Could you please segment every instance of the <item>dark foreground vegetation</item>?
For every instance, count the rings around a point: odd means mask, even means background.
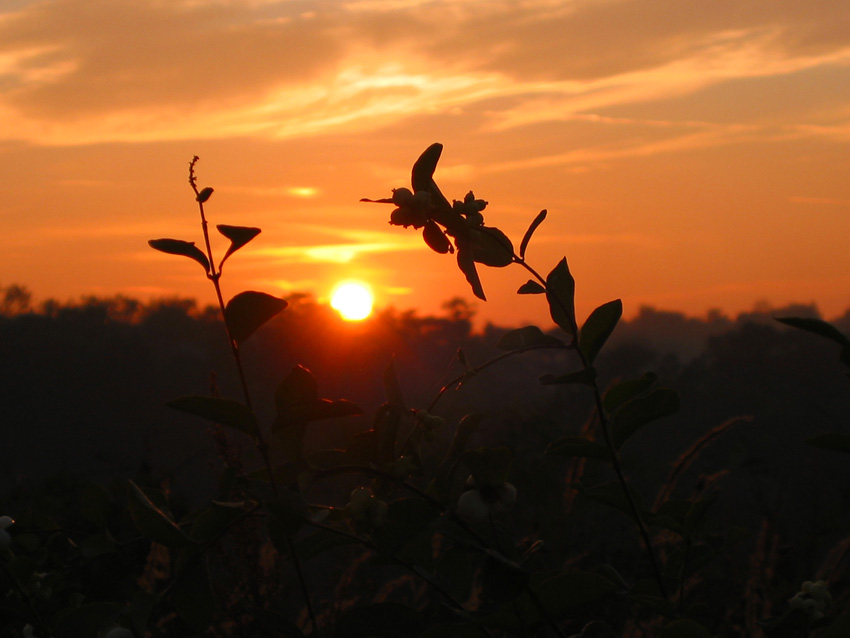
[[[34,310],[24,288],[5,287],[0,320],[0,387],[4,440],[0,450],[0,518],[0,636],[295,636],[362,637],[583,636],[587,637],[850,636],[848,575],[850,543],[849,411],[850,314],[827,325],[811,306],[696,319],[645,308],[631,321],[620,321],[620,302],[606,303],[585,320],[575,317],[566,260],[541,278],[523,260],[528,241],[546,214],[538,216],[518,250],[477,218],[486,204],[472,195],[448,205],[431,179],[439,152],[414,166],[414,201],[394,190],[392,222],[420,229],[431,249],[454,254],[475,295],[484,298],[474,264],[496,267],[519,264],[535,276],[523,293],[546,295],[557,330],[486,328],[473,333],[474,308],[459,299],[448,302],[441,318],[387,310],[360,324],[347,324],[305,295],[272,302],[254,292],[248,331],[243,316],[223,322],[218,308],[201,309],[188,300],[87,299],[77,304],[46,303]],[[151,242],[153,248],[198,260],[217,285],[215,262],[171,239]],[[220,231],[240,249],[258,229],[224,227]],[[211,194],[192,185],[201,209]],[[773,317],[796,317],[789,328]]]

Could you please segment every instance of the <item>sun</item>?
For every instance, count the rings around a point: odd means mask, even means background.
[[[331,307],[338,311],[344,320],[351,321],[365,320],[371,313],[374,300],[372,293],[368,286],[358,282],[343,282],[336,286],[331,296]]]

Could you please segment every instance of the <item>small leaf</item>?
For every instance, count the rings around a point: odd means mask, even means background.
[[[344,399],[335,400],[323,399],[319,399],[314,406],[308,420],[311,421],[361,415],[362,411],[356,404]]]
[[[472,253],[465,240],[458,239],[457,261],[460,269],[462,271],[471,287],[475,296],[486,302],[486,297],[476,268]]]
[[[556,338],[545,334],[537,326],[527,326],[509,332],[502,336],[497,345],[498,348],[504,350],[518,350],[533,347],[564,347],[563,342]]]
[[[274,396],[275,403],[278,413],[295,422],[304,421],[306,416],[318,400],[318,384],[311,372],[303,366],[296,365],[277,387]]]
[[[554,385],[578,383],[588,385],[593,385],[596,379],[596,370],[592,367],[587,367],[572,373],[562,375],[557,377],[551,374],[544,375],[540,377],[539,382],[543,385]]]
[[[552,443],[546,449],[547,454],[559,456],[585,458],[593,458],[607,461],[611,461],[611,454],[607,446],[580,436],[568,436]]]
[[[513,247],[509,238],[498,228],[486,227],[469,227],[472,252],[474,261],[492,267],[504,267],[510,265],[513,261]]]
[[[509,448],[503,446],[494,448],[480,448],[469,450],[463,453],[462,458],[464,464],[469,470],[478,488],[490,486],[498,486],[507,481],[510,472],[512,461],[512,456]]]
[[[562,259],[547,277],[546,293],[552,319],[560,327],[574,338],[578,331],[575,314],[574,300],[575,294],[575,281],[569,270],[566,258]]]
[[[582,326],[579,337],[579,349],[588,365],[592,364],[604,344],[610,336],[622,315],[622,303],[620,299],[607,303],[595,309]]]
[[[395,358],[392,358],[384,371],[383,378],[385,394],[388,403],[404,408],[405,403],[395,364]]]
[[[700,624],[692,620],[685,618],[680,618],[669,623],[659,634],[659,638],[712,638],[713,634]]]
[[[206,554],[194,557],[187,562],[171,586],[170,593],[170,599],[178,615],[191,627],[196,631],[201,631],[207,628],[216,612],[218,603],[213,592]]]
[[[534,219],[527,230],[521,242],[519,255],[521,259],[524,259],[526,250],[530,240],[533,234],[538,227],[546,218],[548,210],[544,209]]]
[[[392,638],[418,635],[422,619],[421,613],[409,606],[394,602],[380,602],[372,604],[353,608],[341,614],[334,624],[334,638],[362,638],[373,637]]]
[[[258,431],[256,419],[253,413],[244,405],[235,401],[216,397],[196,396],[184,396],[167,403],[169,407],[207,419],[215,423],[233,428],[255,437]]]
[[[451,209],[451,205],[442,193],[436,184],[433,178],[434,173],[442,152],[443,148],[442,144],[434,143],[423,152],[414,164],[411,174],[411,181],[414,192],[425,191],[430,192],[432,201],[435,206],[444,209]]]
[[[609,414],[631,399],[641,394],[651,387],[657,379],[657,375],[651,372],[647,372],[639,378],[621,382],[611,387],[605,394],[603,401],[604,408]]]
[[[448,238],[442,230],[434,221],[429,219],[425,223],[423,230],[423,238],[425,242],[431,249],[440,254],[445,254],[449,252],[451,248],[451,244]]]
[[[199,263],[208,274],[210,271],[210,266],[209,261],[202,251],[196,247],[194,243],[181,240],[162,238],[147,241],[149,245],[156,250],[169,254],[180,255],[188,257]]]
[[[204,203],[209,200],[214,191],[213,187],[205,187],[200,191],[196,197],[196,201],[200,203]]]
[[[219,270],[229,256],[248,243],[260,233],[261,229],[253,227],[249,227],[222,225],[215,226],[219,232],[232,242],[221,261],[219,266]]]
[[[264,293],[253,291],[245,291],[237,295],[229,301],[225,309],[225,321],[229,334],[236,344],[240,345],[263,324],[287,307],[288,303],[284,300]]]
[[[828,432],[813,436],[805,441],[806,444],[823,449],[832,450],[850,454],[850,435],[837,432]]]
[[[841,346],[840,361],[846,365],[850,366],[850,340],[842,333],[831,324],[820,319],[810,318],[787,317],[785,318],[777,318],[781,323],[819,335],[833,341]]]
[[[618,450],[628,438],[642,427],[665,416],[671,415],[678,411],[679,405],[679,398],[677,393],[670,389],[660,388],[646,396],[634,399],[624,404],[611,415],[610,425],[614,446]]]
[[[541,294],[545,293],[545,288],[539,283],[533,280],[529,280],[524,284],[517,290],[517,294]]]
[[[154,541],[171,548],[178,548],[191,545],[194,541],[179,528],[169,517],[150,500],[134,482],[130,479],[129,506],[130,513],[136,527],[140,533]]]

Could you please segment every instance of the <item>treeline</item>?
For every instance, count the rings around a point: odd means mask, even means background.
[[[170,480],[172,488],[189,496],[207,494],[220,463],[210,425],[165,406],[178,395],[211,394],[242,400],[218,313],[181,298],[145,304],[129,298],[90,298],[77,303],[46,303],[34,311],[20,288],[4,306],[0,323],[0,401],[5,442],[0,447],[0,479],[3,494],[60,473],[100,480],[146,474],[152,481]],[[721,500],[730,520],[743,516],[782,515],[781,503],[791,503],[789,523],[812,544],[835,524],[834,512],[849,513],[846,469],[834,454],[802,445],[805,439],[818,432],[849,429],[850,384],[834,344],[801,331],[787,329],[772,318],[780,315],[817,316],[816,308],[803,306],[778,310],[758,309],[733,320],[716,313],[702,320],[644,307],[633,320],[622,322],[596,364],[603,384],[653,371],[682,397],[682,410],[631,441],[623,456],[649,494],[667,479],[663,470],[697,438],[729,419],[744,417],[705,448],[678,483],[683,490],[724,480],[736,485]],[[543,453],[547,444],[568,432],[579,432],[590,412],[589,398],[581,386],[539,384],[541,375],[566,373],[577,367],[568,350],[539,351],[508,357],[457,383],[465,373],[504,353],[496,345],[508,329],[491,325],[473,332],[474,311],[460,299],[447,303],[443,317],[387,309],[363,323],[344,323],[332,310],[306,296],[292,296],[289,307],[243,345],[254,403],[261,418],[271,418],[273,389],[295,364],[309,368],[319,381],[322,397],[350,399],[362,407],[365,416],[317,423],[309,433],[315,447],[344,447],[352,434],[367,428],[384,397],[383,374],[393,360],[410,408],[428,408],[452,422],[470,411],[485,414],[478,436],[481,443],[507,444],[531,463],[516,467],[518,485],[531,488],[551,471]],[[850,315],[835,322],[836,327],[850,333]],[[233,437],[229,445],[251,448]]]

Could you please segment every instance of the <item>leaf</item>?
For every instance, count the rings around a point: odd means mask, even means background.
[[[204,203],[209,200],[214,191],[213,187],[205,187],[200,191],[196,197],[196,201],[200,203]]]
[[[279,417],[272,430],[308,423],[310,421],[362,414],[360,408],[351,402],[343,400],[318,399],[318,388],[317,383],[311,372],[298,364],[279,385],[275,392],[275,403]]]
[[[580,436],[568,436],[552,443],[546,448],[546,453],[552,455],[569,457],[590,458],[594,458],[609,461],[611,460],[611,454],[609,449],[605,445]]]
[[[171,586],[170,599],[179,616],[191,627],[196,631],[207,629],[215,614],[218,604],[212,589],[207,559],[205,554],[193,557],[185,565]]]
[[[626,402],[641,394],[652,386],[657,379],[657,375],[651,372],[647,372],[639,378],[630,380],[624,381],[613,386],[606,392],[603,401],[603,408],[610,414]]]
[[[225,322],[231,338],[240,345],[263,324],[287,307],[288,303],[284,300],[264,293],[253,291],[245,291],[237,295],[228,302],[225,311]]]
[[[425,536],[429,554],[416,562],[421,563],[430,559],[432,553],[429,529],[432,521],[436,520],[442,513],[441,509],[432,502],[419,498],[399,498],[388,505],[385,525],[375,529],[373,533],[376,545],[380,551],[390,555],[394,555],[419,536]]]
[[[538,282],[533,280],[529,280],[524,284],[517,290],[517,294],[541,294],[545,293],[545,288]]]
[[[318,528],[316,532],[298,540],[295,545],[299,556],[306,561],[328,550],[345,545],[358,544],[361,542],[356,538],[335,533],[323,528]]]
[[[171,401],[167,405],[172,408],[207,419],[215,423],[236,429],[251,436],[255,436],[259,433],[256,418],[249,408],[238,402],[224,398],[200,396],[184,396]]]
[[[548,210],[544,209],[534,219],[527,230],[521,242],[519,254],[520,258],[524,259],[526,250],[533,233],[546,218]]]
[[[677,393],[670,389],[660,388],[644,397],[636,398],[624,404],[611,415],[610,426],[615,449],[619,449],[626,440],[639,429],[648,424],[665,416],[673,414],[679,410],[679,398]]]
[[[188,257],[198,262],[208,274],[210,271],[210,265],[206,255],[191,242],[181,240],[162,238],[147,241],[149,245],[156,250],[169,254],[180,255]]]
[[[224,534],[230,526],[246,512],[245,504],[240,502],[235,503],[219,502],[213,501],[208,507],[204,508],[194,520],[191,533],[192,537],[200,542],[208,542]]]
[[[659,634],[659,638],[712,638],[713,634],[703,626],[692,620],[685,618],[680,618],[669,623]]]
[[[481,618],[482,623],[489,626],[516,631],[525,631],[517,617],[524,619],[522,625],[529,625],[533,628],[538,628],[552,621],[558,621],[580,613],[587,613],[588,607],[602,603],[616,593],[618,587],[605,577],[591,572],[563,572],[555,576],[531,585],[535,597],[546,613],[542,614],[537,604],[528,594],[524,594],[515,600],[514,605],[504,606],[502,610]]]
[[[97,636],[101,632],[117,622],[121,612],[121,607],[118,603],[106,602],[95,602],[76,607],[69,607],[59,612],[56,619],[56,634],[58,638],[76,638],[82,636]]]
[[[452,480],[461,457],[471,436],[475,433],[483,417],[480,413],[466,414],[461,420],[455,431],[454,437],[448,451],[439,466],[432,482],[432,486],[438,497],[444,500],[448,499]]]
[[[334,638],[368,638],[372,637],[389,638],[404,638],[417,635],[422,621],[420,612],[409,606],[394,602],[381,602],[353,608],[340,615],[334,626]]]
[[[829,432],[816,435],[804,441],[808,445],[824,449],[837,451],[850,454],[850,435],[837,432]]]
[[[479,448],[465,451],[462,456],[463,463],[469,470],[476,484],[479,489],[486,486],[498,486],[506,481],[510,472],[512,461],[510,448],[502,446],[493,448]]]
[[[414,164],[411,174],[411,181],[414,192],[425,191],[430,192],[432,201],[436,207],[451,210],[451,205],[442,193],[436,184],[433,178],[434,173],[442,152],[443,148],[442,144],[434,143],[423,152]]]
[[[612,333],[622,315],[623,307],[620,299],[602,305],[594,310],[582,326],[579,337],[579,349],[582,354],[587,365],[592,364],[602,347]]]
[[[137,529],[146,537],[170,548],[178,548],[185,547],[194,543],[193,539],[188,536],[160,509],[154,504],[134,482],[130,479],[129,508],[131,516]]]
[[[545,334],[537,326],[527,326],[519,329],[512,330],[503,335],[497,344],[498,348],[504,350],[519,350],[532,347],[564,347],[563,342],[556,338]]]
[[[510,265],[513,261],[513,246],[510,240],[499,228],[483,227],[469,227],[469,239],[474,261],[492,267],[504,267]]]
[[[576,488],[581,496],[588,498],[598,503],[620,511],[634,520],[635,518],[631,505],[623,489],[622,483],[618,481],[612,481],[588,487],[577,483]],[[639,496],[630,484],[629,488],[632,498],[639,510],[643,510]]]
[[[431,182],[443,149],[443,145],[439,143],[434,143],[427,148],[420,156],[413,165],[411,176],[411,182],[415,192],[422,190],[430,190]]]
[[[557,377],[551,374],[544,375],[540,377],[539,382],[543,385],[553,385],[579,383],[587,385],[593,385],[596,379],[596,370],[592,367],[587,367],[572,373],[562,375]]]
[[[249,227],[222,225],[215,226],[219,232],[232,242],[219,265],[219,270],[229,256],[248,243],[260,233],[261,229],[253,227]]]
[[[576,322],[574,302],[575,290],[575,281],[569,270],[566,258],[562,259],[547,277],[546,293],[552,319],[556,324],[573,337],[577,335],[578,328]]]
[[[486,302],[486,297],[483,290],[473,257],[473,254],[466,240],[459,238],[457,240],[457,262],[460,269],[462,271],[471,287],[475,296]]]
[[[423,238],[426,244],[434,251],[440,254],[445,254],[449,252],[452,247],[448,238],[442,230],[434,221],[429,219],[425,222],[423,230]]]
[[[387,402],[405,409],[405,403],[395,364],[395,358],[393,357],[385,369],[383,375],[384,388]]]
[[[777,318],[781,323],[819,335],[835,342],[841,346],[840,361],[846,365],[850,365],[850,340],[842,333],[831,324],[822,320],[814,318],[784,317],[786,318]]]

